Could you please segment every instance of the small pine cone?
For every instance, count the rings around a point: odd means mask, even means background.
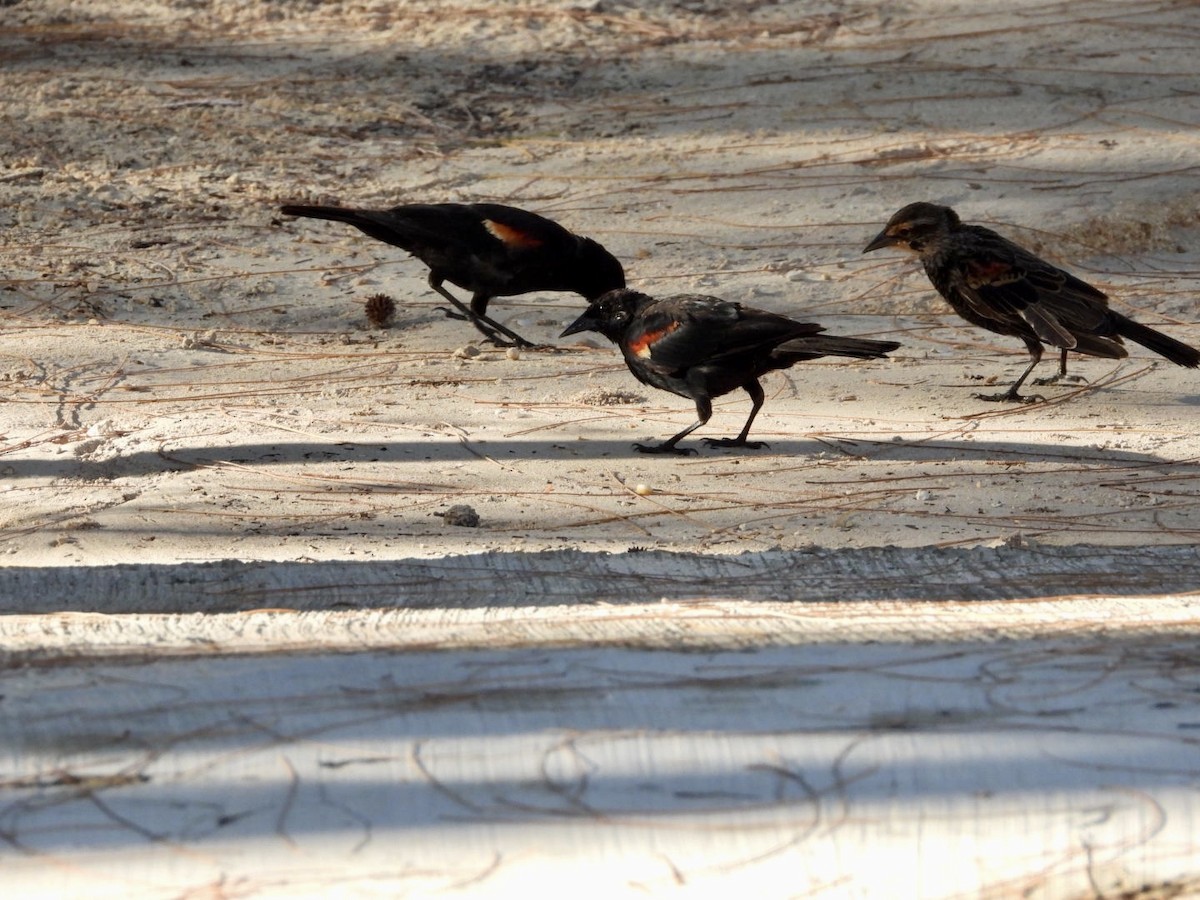
[[[396,301],[387,294],[378,293],[368,297],[365,303],[366,316],[371,326],[379,328],[388,328],[392,323],[396,309]]]

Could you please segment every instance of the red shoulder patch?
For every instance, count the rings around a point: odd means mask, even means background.
[[[980,261],[976,260],[969,260],[966,265],[971,285],[978,285],[1011,281],[1019,277],[1008,263],[997,260]]]
[[[664,327],[646,332],[638,336],[628,344],[629,350],[636,356],[643,358],[650,358],[652,345],[680,327],[680,323],[676,321],[671,321]]]
[[[541,246],[544,242],[530,233],[491,219],[484,219],[483,224],[487,231],[507,246],[516,249],[531,249]]]

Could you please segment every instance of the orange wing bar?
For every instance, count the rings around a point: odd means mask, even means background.
[[[531,249],[541,246],[544,242],[540,239],[524,231],[494,220],[485,219],[482,224],[492,235],[508,246],[515,249]]]
[[[663,328],[643,333],[630,342],[628,346],[634,355],[644,358],[650,357],[652,345],[680,327],[680,322],[671,321]]]

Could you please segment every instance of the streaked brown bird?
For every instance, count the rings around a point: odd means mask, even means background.
[[[1019,389],[1041,359],[1043,344],[1061,349],[1059,374],[1050,383],[1066,375],[1066,351],[1108,358],[1127,357],[1123,339],[1131,340],[1177,364],[1191,369],[1200,366],[1200,351],[1110,309],[1106,293],[1042,259],[986,227],[962,223],[952,208],[927,202],[915,202],[900,209],[862,252],[869,252],[886,247],[899,247],[917,255],[935,289],[963,319],[993,332],[1021,338],[1030,353],[1030,363],[1008,390],[994,395],[976,394],[982,400],[1026,402],[1038,398],[1021,396]]]
[[[550,219],[515,207],[486,203],[470,204],[444,203],[403,205],[384,210],[357,209],[328,206],[285,205],[281,209],[282,214],[345,222],[376,239],[408,251],[430,268],[428,283],[491,341],[499,345],[535,346],[486,314],[490,299],[539,291],[563,291],[577,293],[590,301],[610,290],[625,286],[622,264],[596,241],[574,234]],[[468,307],[442,285],[446,282],[473,293]]]
[[[659,444],[633,444],[640,453],[693,454],[696,450],[676,447],[679,441],[711,419],[713,398],[742,387],[753,401],[748,419],[737,438],[704,439],[709,446],[759,448],[767,445],[747,440],[750,428],[766,398],[758,378],[771,371],[788,368],[799,362],[832,355],[863,359],[881,358],[900,345],[896,342],[824,335],[824,327],[704,295],[681,295],[658,299],[625,288],[604,294],[561,333],[563,337],[588,330],[600,333],[618,345],[632,374],[641,382],[694,400],[699,421]]]

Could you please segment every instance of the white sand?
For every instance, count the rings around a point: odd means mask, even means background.
[[[795,837],[810,825],[712,812],[746,841],[726,858],[704,841],[658,854],[587,855],[590,840],[621,841],[620,830],[560,832],[601,892],[730,889],[733,870],[769,881],[791,871],[796,892],[884,897],[888,859],[930,861],[896,869],[926,896],[1077,896],[1187,878],[1195,817],[1195,669],[1182,648],[1194,645],[1200,378],[1133,346],[1128,361],[1071,359],[1086,384],[1042,387],[1045,403],[996,407],[970,395],[1004,387],[1027,362],[1021,342],[981,332],[951,315],[909,258],[860,250],[901,204],[929,198],[1018,239],[1111,293],[1115,309],[1200,345],[1200,149],[1196,6],[1177,2],[636,3],[19,0],[0,11],[0,182],[0,554],[4,613],[122,612],[95,631],[72,629],[73,617],[12,616],[3,629],[10,664],[40,659],[41,674],[14,671],[0,710],[14,736],[2,782],[33,792],[0,812],[0,835],[35,854],[21,865],[30,892],[91,888],[88,828],[21,818],[61,772],[134,765],[104,742],[122,729],[178,766],[154,709],[184,729],[216,727],[195,709],[240,710],[239,683],[270,695],[230,741],[242,749],[329,683],[388,704],[388,676],[437,685],[489,653],[486,629],[442,657],[341,656],[392,607],[476,608],[514,632],[544,588],[559,602],[754,599],[836,602],[805,574],[832,565],[862,603],[953,594],[988,600],[1087,594],[1089,621],[1112,620],[1079,667],[1114,675],[1117,723],[1094,692],[1057,704],[1063,673],[1035,677],[1038,698],[1002,744],[989,724],[947,750],[919,720],[920,742],[889,756],[900,774],[955,800],[846,788],[837,818],[873,827],[811,832],[839,844],[845,866],[797,874]],[[631,285],[657,295],[701,291],[825,324],[832,332],[902,340],[890,363],[813,362],[767,378],[757,453],[705,449],[700,437],[736,434],[750,406],[743,394],[724,397],[686,459],[637,455],[631,442],[665,438],[695,420],[691,402],[636,384],[608,343],[557,339],[583,302],[566,294],[494,300],[496,319],[563,352],[455,354],[478,335],[441,314],[422,265],[344,225],[279,217],[283,201],[361,205],[478,200],[523,205],[598,239],[625,262]],[[223,881],[256,896],[326,892],[332,877],[358,891],[478,889],[486,878],[576,878],[538,855],[532,830],[508,846],[487,827],[449,877],[392,881],[379,843],[355,869],[356,837],[305,858],[284,820],[296,810],[335,833],[357,814],[322,819],[320,792],[288,794],[288,778],[323,778],[319,752],[283,766],[272,750],[192,797],[164,794],[131,848],[153,897]],[[106,705],[106,685],[132,677],[124,663],[79,661],[127,651],[132,633],[172,654],[231,652],[228,619],[185,614],[258,608],[365,609],[361,618],[297,619],[301,640],[271,631],[248,651],[327,647],[334,655],[240,662],[243,681],[215,679],[207,659],[155,663],[146,681],[187,685],[175,709],[131,692],[147,719]],[[574,729],[718,728],[673,711],[692,694],[650,691],[632,701],[637,715],[573,718],[574,695],[519,723],[541,737],[505,746],[515,754],[539,754]],[[1028,782],[1046,757],[1084,759],[1052,727],[1029,739],[1031,723],[1069,705],[1074,727],[1102,744],[1115,728],[1173,748],[1131,770],[1088,758],[1086,781]],[[247,853],[268,875],[248,882],[239,842],[208,845],[200,864],[170,803],[233,809],[243,779],[274,779]],[[538,685],[564,671],[659,667],[685,680],[704,670],[689,654],[610,656],[555,618],[537,636]],[[909,694],[860,692],[831,650],[813,663],[841,686],[844,739],[814,751],[827,774],[844,748],[910,710]],[[773,711],[724,722],[733,739],[810,721],[827,696],[794,707],[793,681],[738,695]],[[1104,644],[1143,610],[1115,598],[1164,595],[1180,646]],[[922,765],[942,754],[975,758],[1008,823],[989,836],[967,773],[945,781]],[[941,673],[976,692],[928,702],[984,711],[995,645],[973,645],[972,665]],[[678,750],[661,736],[612,764],[629,776],[609,799],[656,779]],[[1054,619],[1013,606],[1012,652],[1056,655],[1063,634],[1036,635]],[[797,750],[750,743],[729,752],[730,776],[696,788],[728,798],[743,789],[737,773]],[[1115,834],[1096,832],[1098,797],[1112,785],[1150,797]],[[776,567],[769,579],[743,583],[708,557],[755,552]],[[1180,683],[1169,722],[1133,684],[1147,671]],[[603,556],[636,548],[702,556],[647,555],[629,581],[612,581]],[[368,328],[362,302],[382,290],[401,303],[394,328]],[[864,670],[913,652],[941,660],[936,645],[854,650]],[[405,759],[431,718],[371,737]],[[441,873],[443,844],[423,830],[414,871]],[[79,854],[36,838],[42,828],[83,828]],[[763,670],[804,664],[792,648],[762,649]],[[1027,791],[1059,811],[1032,824],[1018,810]],[[740,658],[713,630],[699,640],[722,666]],[[597,644],[638,633],[616,607]],[[478,528],[455,526],[441,515],[458,503],[478,511]],[[984,614],[953,640],[994,637],[996,624]],[[29,709],[69,723],[43,741]],[[81,677],[97,692],[45,706]],[[687,824],[691,810],[660,803],[661,822]],[[743,796],[788,796],[784,776]],[[488,711],[478,733],[500,735],[506,716]],[[628,847],[655,844],[640,817]],[[477,777],[527,778],[529,772],[482,768]],[[498,812],[476,797],[472,814],[493,822]],[[414,824],[381,814],[378,833]],[[1154,832],[1151,805],[1176,817]],[[956,864],[936,876],[945,841]],[[397,636],[362,648],[412,647]],[[568,563],[596,579],[561,579]],[[620,677],[591,680],[601,698]],[[450,807],[415,822],[453,821]]]
[[[1116,307],[1194,344],[1198,276],[1195,64],[1187,5],[935,5],[881,18],[870,6],[832,5],[803,18],[787,5],[688,13],[683,5],[616,6],[593,14],[574,4],[340,4],[84,4],[22,3],[6,8],[4,111],[29,126],[10,135],[0,176],[3,253],[3,547],[19,565],[73,565],[135,560],[392,558],[547,547],[623,550],[632,545],[729,553],[771,547],[984,544],[1020,535],[1049,543],[1152,544],[1194,541],[1197,376],[1134,347],[1129,361],[1073,360],[1090,385],[1046,388],[1047,404],[1000,408],[971,399],[983,383],[1011,381],[1027,360],[1021,343],[973,329],[947,312],[910,259],[859,251],[894,210],[910,199],[939,199],[1040,249],[1112,292]],[[274,208],[287,199],[382,206],[404,201],[493,200],[528,206],[602,241],[626,263],[631,284],[657,295],[697,290],[822,322],[833,331],[902,339],[895,363],[813,363],[767,378],[768,402],[755,431],[769,452],[704,451],[688,460],[637,456],[631,442],[668,436],[695,419],[689,401],[637,385],[602,338],[591,351],[555,336],[583,305],[569,294],[495,300],[493,314],[532,338],[570,346],[570,352],[453,356],[477,337],[465,323],[443,319],[419,263],[340,224],[280,219]],[[736,434],[750,406],[742,394],[726,396],[700,437]],[[403,305],[394,329],[369,330],[360,304],[381,289]],[[436,514],[461,501],[479,510],[479,529],[449,526]]]

